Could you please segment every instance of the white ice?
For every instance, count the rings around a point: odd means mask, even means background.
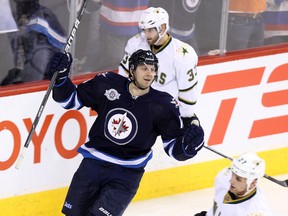
[[[136,202],[132,202],[126,211],[123,216],[174,216],[185,215],[194,216],[194,214],[210,208],[212,204],[213,200],[214,188],[209,188],[201,190],[194,191],[182,194],[141,201]],[[259,183],[259,185],[265,193],[268,200],[271,208],[275,216],[288,216],[288,187],[284,187],[277,184],[267,179],[263,178]],[[281,180],[285,180],[288,178],[288,174],[283,175],[273,176],[275,178]]]

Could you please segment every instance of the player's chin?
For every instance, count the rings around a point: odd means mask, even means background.
[[[235,193],[236,191],[234,187],[232,185],[229,190],[231,193]]]
[[[151,39],[147,39],[147,43],[150,45],[153,45],[155,41]]]
[[[152,82],[150,81],[144,81],[141,85],[141,87],[145,89],[149,87],[150,87]]]

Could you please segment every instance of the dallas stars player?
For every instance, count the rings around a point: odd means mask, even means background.
[[[159,60],[159,69],[158,74],[155,80],[152,84],[152,87],[161,91],[167,92],[179,101],[180,113],[185,126],[189,125],[195,112],[195,105],[198,97],[197,86],[198,81],[196,67],[198,63],[198,57],[194,49],[189,45],[173,37],[167,33],[169,29],[169,14],[162,8],[150,7],[143,12],[138,23],[140,29],[143,30],[142,33],[136,35],[129,40],[125,48],[125,54],[121,63],[118,69],[120,75],[127,76],[129,75],[128,60],[132,53],[139,49],[150,50],[156,55]]]
[[[272,216],[271,210],[269,209],[267,201],[263,193],[257,184],[258,179],[264,176],[265,170],[265,162],[254,153],[248,152],[233,160],[231,167],[225,169],[220,172],[217,176],[215,182],[215,190],[214,205],[207,213],[204,211],[195,215],[196,216],[266,216]]]
[[[97,117],[89,132],[89,140],[78,149],[84,158],[74,176],[71,184],[62,211],[67,216],[110,215],[121,216],[136,193],[147,163],[152,157],[152,148],[157,137],[161,136],[165,152],[171,157],[181,161],[187,160],[194,157],[204,144],[204,132],[201,126],[191,124],[183,130],[178,104],[172,96],[165,92],[158,91],[150,87],[157,73],[158,67],[158,59],[151,51],[137,50],[129,59],[130,80],[113,72],[108,72],[97,75],[92,79],[75,86],[68,76],[72,56],[57,52],[52,61],[50,71],[59,71],[55,86],[53,90],[53,99],[67,109],[80,109],[85,106],[90,107],[98,113]]]

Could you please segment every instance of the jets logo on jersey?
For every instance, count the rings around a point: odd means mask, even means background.
[[[117,99],[119,99],[121,94],[118,93],[117,90],[113,89],[108,89],[110,90],[106,90],[104,95],[106,96],[108,100],[113,101]]]
[[[131,141],[136,135],[138,130],[138,124],[136,119],[134,115],[129,111],[125,109],[120,108],[116,108],[112,110],[106,115],[105,124],[105,128],[104,133],[106,137],[114,143],[118,145],[125,145]]]

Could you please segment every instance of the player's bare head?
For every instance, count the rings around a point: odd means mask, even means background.
[[[157,73],[158,69],[158,59],[155,54],[152,51],[148,50],[144,50],[140,49],[133,53],[129,59],[129,77],[133,80],[134,72],[140,64],[141,65],[153,65],[154,67],[155,72]]]
[[[250,188],[251,183],[256,179],[256,180],[264,176],[265,172],[265,161],[259,157],[258,156],[257,154],[250,152],[248,152],[244,154],[237,158],[232,161],[231,169],[234,174],[238,176],[246,179],[247,189],[249,191],[254,189],[255,187]],[[256,187],[256,182],[255,185]]]
[[[169,29],[169,16],[166,10],[160,7],[154,8],[156,7],[150,7],[144,11],[141,15],[138,25],[140,29],[144,30],[151,29],[155,28],[156,29],[158,33],[158,37],[156,41],[153,43],[156,45],[158,45],[158,43],[166,34]]]

